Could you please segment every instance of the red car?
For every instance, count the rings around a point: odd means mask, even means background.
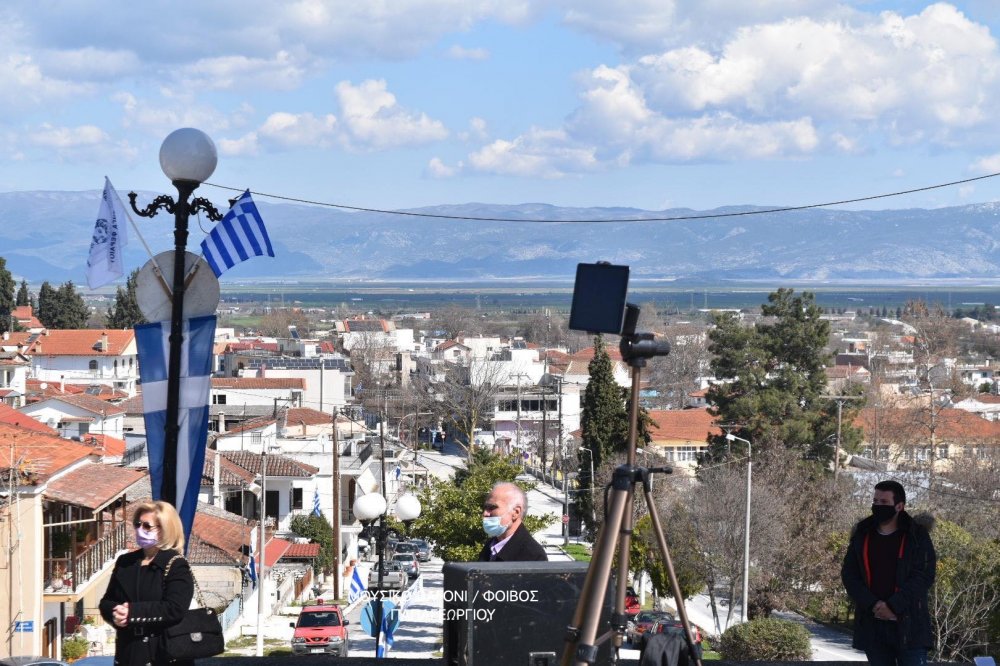
[[[624,602],[624,611],[626,615],[635,616],[640,612],[641,606],[639,598],[632,587],[627,587]]]

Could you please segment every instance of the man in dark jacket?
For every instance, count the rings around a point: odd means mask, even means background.
[[[483,506],[483,524],[484,530],[490,538],[480,553],[478,561],[548,561],[544,549],[532,536],[522,523],[527,510],[527,496],[520,487],[512,483],[496,483]]]
[[[858,523],[852,535],[842,568],[842,580],[848,594],[855,602],[853,647],[865,651],[870,664],[877,666],[922,666],[926,664],[928,651],[934,644],[928,602],[928,592],[935,580],[936,556],[929,532],[905,511],[905,489],[896,481],[882,481],[875,486],[871,515]]]

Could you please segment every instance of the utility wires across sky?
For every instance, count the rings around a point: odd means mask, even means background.
[[[889,198],[971,183],[1000,176],[1000,171],[980,176],[910,189],[860,197],[804,205],[728,212],[654,217],[605,218],[599,219],[557,219],[500,217],[453,215],[401,210],[392,210],[370,207],[362,207],[292,197],[251,190],[251,195],[296,203],[326,207],[357,212],[365,212],[401,216],[450,220],[548,224],[564,223],[581,224],[662,222],[740,217],[814,209]],[[246,189],[206,182],[205,185],[229,191],[242,192]]]

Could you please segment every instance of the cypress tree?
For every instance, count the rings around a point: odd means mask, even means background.
[[[16,306],[21,306],[30,305],[30,295],[26,281],[22,279],[16,298]]]
[[[41,286],[38,295],[38,305],[36,316],[43,325],[48,328],[56,328],[57,314],[59,308],[57,292],[48,281],[44,281]]]
[[[57,299],[58,307],[56,316],[57,324],[54,328],[65,329],[78,329],[85,328],[91,312],[76,289],[72,281],[67,281],[57,290]]]
[[[115,329],[127,329],[146,322],[145,318],[139,308],[136,298],[136,281],[138,270],[134,270],[128,277],[124,288],[118,287],[116,292],[115,303],[107,310],[106,321],[107,327]]]
[[[12,329],[12,325],[11,314],[14,307],[16,284],[11,273],[6,266],[6,259],[0,256],[0,332],[4,332]]]

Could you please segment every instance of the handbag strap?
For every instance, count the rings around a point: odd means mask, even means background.
[[[207,608],[202,592],[192,569],[191,570],[191,574],[197,601],[202,608]],[[182,559],[184,558],[181,554],[177,554],[169,560],[165,568],[163,577],[165,582],[171,567],[175,560]]]

